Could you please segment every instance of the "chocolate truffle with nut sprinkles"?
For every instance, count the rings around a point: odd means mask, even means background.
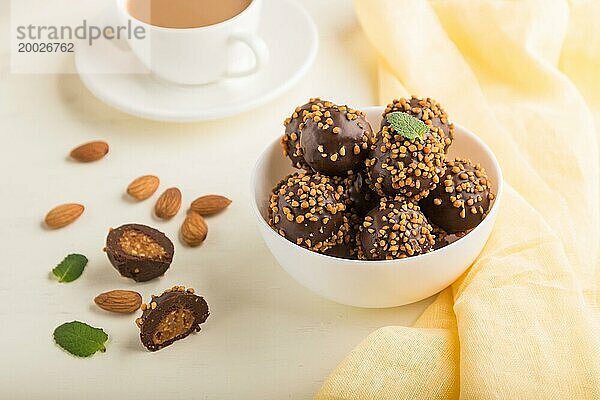
[[[312,105],[311,110],[304,118],[300,143],[305,162],[314,170],[323,174],[344,176],[353,171],[361,168],[367,155],[368,145],[372,132],[370,124],[366,120],[364,112],[352,109],[346,106],[339,106],[327,101],[323,101]]]
[[[379,205],[380,196],[371,189],[367,183],[364,170],[347,177],[344,181],[346,189],[348,202],[348,209],[353,213],[361,217],[365,215],[374,208]]]
[[[382,199],[379,207],[368,213],[360,229],[359,240],[359,255],[361,259],[374,260],[399,259],[414,256],[432,251],[435,244],[435,238],[432,233],[433,229],[417,205],[399,198],[395,200]]]
[[[269,224],[283,237],[305,248],[318,252],[322,252],[338,244],[342,243],[349,230],[349,222],[344,213],[346,206],[344,202],[344,188],[340,185],[333,184],[331,178],[320,174],[294,173],[283,180],[274,190],[269,203]]]
[[[351,226],[349,233],[346,235],[344,235],[344,239],[342,243],[334,246],[324,251],[324,254],[334,257],[338,258],[347,259],[351,259],[358,260],[358,249],[357,236],[354,229]]]
[[[430,221],[449,233],[463,232],[475,228],[486,216],[494,196],[491,192],[491,184],[484,169],[479,165],[467,159],[456,158],[455,160],[447,162],[446,172],[440,185],[431,192],[429,196],[420,202],[421,208]]]
[[[311,98],[306,104],[296,107],[292,115],[284,121],[285,132],[281,139],[281,143],[285,156],[289,157],[294,167],[299,169],[303,169],[307,171],[312,171],[311,167],[305,161],[302,149],[300,145],[301,129],[303,125],[303,118],[311,111],[311,107],[322,101],[318,98]]]
[[[174,255],[174,246],[170,239],[163,233],[148,226],[137,224],[127,224],[110,230],[106,240],[106,245],[104,249],[111,263],[119,272],[123,276],[141,282],[151,280],[164,274],[170,266]]]
[[[156,351],[186,337],[193,332],[200,331],[200,325],[206,321],[209,315],[208,305],[203,297],[194,294],[194,289],[181,286],[177,286],[168,289],[159,296],[153,296],[149,304],[142,304],[141,308],[143,312],[141,317],[137,319],[136,323],[140,330],[140,338],[143,345],[150,351]]]
[[[371,187],[382,196],[392,196],[401,195],[416,201],[428,195],[429,191],[435,188],[444,172],[445,153],[446,143],[450,143],[450,139],[446,137],[442,128],[431,126],[432,115],[441,113],[440,109],[433,104],[429,99],[422,100],[414,99],[408,100],[402,99],[388,105],[383,115],[381,131],[375,134],[374,142],[371,146],[369,155],[366,162],[368,176]],[[445,121],[447,117],[438,115],[435,118]],[[415,101],[418,107],[411,107]]]
[[[447,152],[454,139],[454,134],[455,128],[453,123],[449,122],[447,113],[438,102],[430,98],[421,99],[413,96],[409,99],[392,100],[394,101],[387,106],[384,115],[391,112],[398,111],[404,112],[424,122],[429,127],[432,132],[436,133],[442,138],[445,145],[445,151]],[[384,118],[382,125],[386,122]]]

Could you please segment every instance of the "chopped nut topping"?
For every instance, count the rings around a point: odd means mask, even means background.
[[[167,256],[165,249],[161,246],[151,237],[135,229],[131,229],[125,231],[119,239],[119,245],[125,253],[142,258],[160,259],[161,258]]]
[[[152,339],[155,345],[160,345],[185,333],[193,326],[195,319],[193,312],[179,305],[178,307],[169,312],[160,322],[157,327]]]

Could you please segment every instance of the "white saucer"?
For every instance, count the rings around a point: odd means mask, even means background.
[[[139,63],[122,41],[105,41],[104,45],[84,46],[78,47],[75,56],[75,63],[83,83],[97,98],[114,107],[130,114],[153,120],[182,122],[218,119],[253,109],[273,99],[292,87],[307,71],[314,61],[318,46],[317,30],[310,16],[295,0],[264,0],[261,24],[259,33],[270,49],[270,63],[259,72],[249,77],[228,79],[212,84],[191,87],[174,85],[159,81],[152,74],[88,73],[92,71],[109,71],[114,69],[110,64],[116,59],[130,63]],[[129,70],[141,69],[139,65],[133,65]]]

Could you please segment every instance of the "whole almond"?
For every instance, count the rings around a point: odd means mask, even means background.
[[[169,219],[177,214],[181,206],[182,196],[180,190],[174,187],[168,189],[160,195],[155,205],[155,213],[157,217],[164,219]]]
[[[75,148],[70,152],[70,156],[74,159],[81,162],[90,162],[98,160],[102,158],[107,154],[109,150],[109,146],[106,142],[102,141],[93,141],[81,145]]]
[[[69,203],[60,205],[54,208],[47,213],[45,218],[45,222],[48,227],[54,229],[61,228],[70,224],[76,220],[84,211],[84,206],[80,204]]]
[[[95,298],[94,301],[99,307],[107,311],[119,313],[131,313],[136,311],[140,308],[142,301],[141,295],[137,292],[125,290],[113,290],[108,292],[102,293]]]
[[[181,232],[181,238],[184,242],[190,246],[194,247],[199,245],[206,239],[208,231],[208,227],[203,217],[195,212],[189,212],[181,227],[180,234]]]
[[[138,200],[144,200],[148,198],[154,194],[158,188],[160,182],[159,178],[153,175],[146,175],[135,179],[128,185],[127,189],[127,193],[134,198]]]
[[[192,211],[204,216],[209,215],[215,214],[222,211],[230,205],[232,201],[226,197],[219,195],[206,195],[198,198],[192,202],[190,208]]]

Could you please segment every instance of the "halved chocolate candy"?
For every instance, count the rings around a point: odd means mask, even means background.
[[[133,279],[138,282],[148,281],[164,274],[170,266],[174,253],[173,243],[161,232],[151,227],[139,224],[127,224],[115,229],[111,229],[107,237],[105,251],[111,263],[119,272],[123,276]]]
[[[175,286],[157,297],[153,296],[151,304],[142,304],[143,315],[135,321],[140,329],[140,338],[143,345],[150,351],[156,351],[186,337],[191,333],[200,330],[200,324],[204,323],[209,315],[208,306],[203,297],[194,294],[194,289],[182,286]]]

